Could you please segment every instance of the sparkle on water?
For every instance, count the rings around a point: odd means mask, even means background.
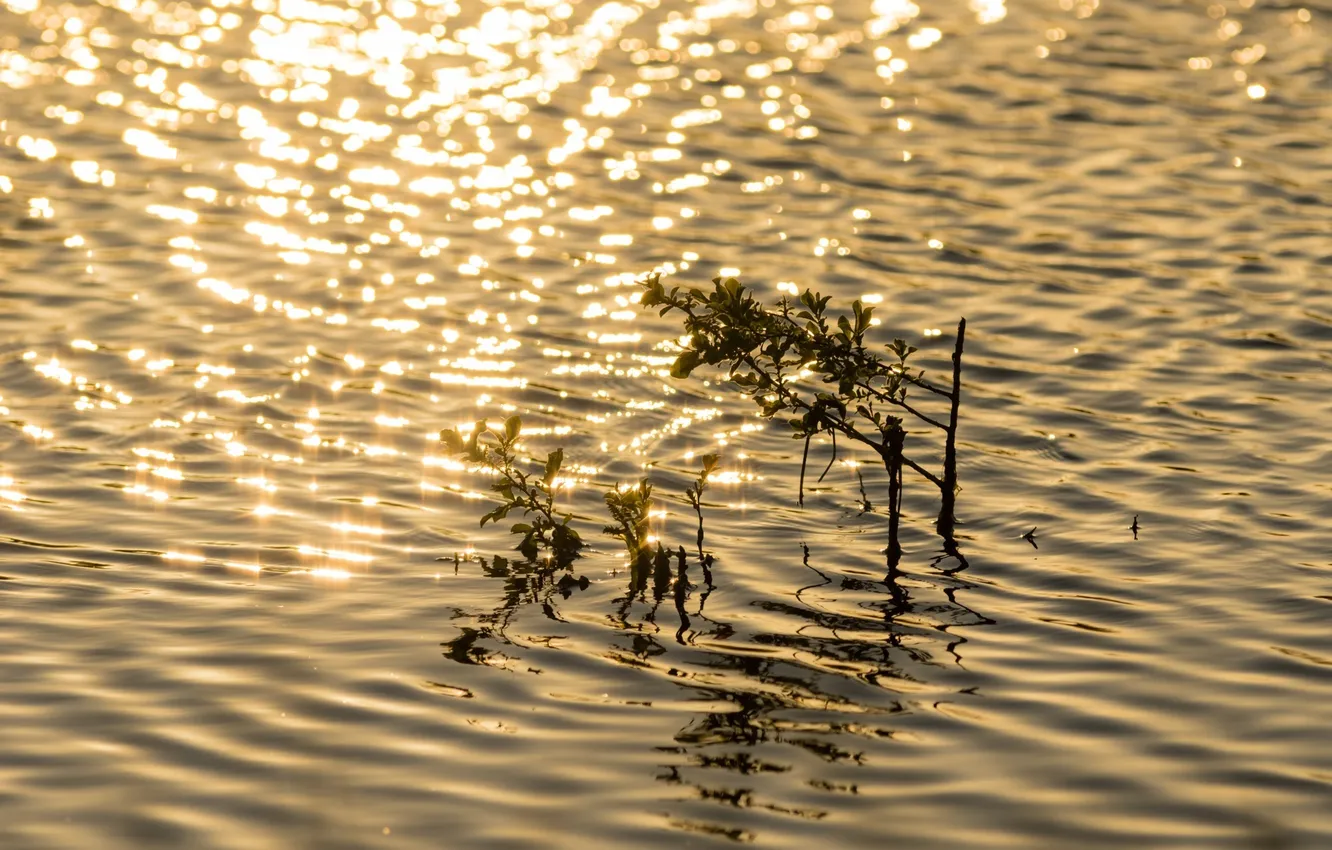
[[[1332,842],[1328,524],[1332,234],[1326,10],[1248,0],[1142,7],[1110,0],[953,0],[929,9],[907,0],[352,0],[0,1],[0,594],[7,659],[0,663],[0,845],[16,847],[436,847],[446,833],[462,846],[678,846],[683,841],[793,846],[1102,846],[1313,847]],[[793,506],[799,450],[723,385],[669,381],[680,328],[638,308],[637,279],[654,271],[685,285],[736,274],[771,300],[811,287],[874,305],[885,332],[909,337],[928,368],[945,369],[956,316],[970,319],[960,498],[966,568],[930,535],[930,504],[908,500],[905,573],[883,581],[883,517],[864,512],[858,474],[876,501],[876,467],[844,452],[799,512]],[[559,497],[591,516],[605,487],[652,474],[659,494],[682,493],[706,452],[723,454],[704,509],[717,565],[635,589],[610,540],[574,567],[582,588],[512,559],[504,529],[477,529],[493,474],[444,455],[435,434],[522,414],[524,452],[568,447]],[[691,543],[696,518],[678,494],[652,512],[654,539]]]

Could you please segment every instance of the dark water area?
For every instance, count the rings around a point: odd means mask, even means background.
[[[0,691],[0,848],[872,847],[953,848],[1324,848],[1332,846],[1332,254],[1332,7],[1247,0],[1221,3],[701,0],[339,3],[0,0]],[[959,457],[958,558],[934,534],[935,494],[908,480],[900,576],[885,583],[883,472],[849,448],[796,506],[800,445],[729,385],[667,377],[679,324],[638,307],[635,280],[654,271],[683,286],[734,274],[770,301],[805,288],[875,304],[883,339],[905,337],[931,374],[945,374],[959,316],[968,320]],[[681,495],[708,451],[723,457],[704,507],[716,565],[634,586],[623,553],[588,520],[583,588],[518,558],[504,528],[479,527],[491,479],[441,450],[438,429],[518,413],[531,455],[565,447],[571,509],[598,518],[603,489],[650,473],[660,495],[655,533],[689,545],[695,520]],[[876,509],[862,511],[856,460]]]

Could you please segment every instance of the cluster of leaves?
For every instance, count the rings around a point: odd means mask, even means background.
[[[468,434],[453,429],[443,429],[439,436],[446,450],[498,475],[492,489],[502,502],[482,517],[479,524],[502,521],[515,509],[528,518],[511,526],[511,532],[522,537],[516,549],[531,562],[545,550],[559,567],[567,566],[578,556],[585,544],[572,522],[573,515],[555,508],[556,480],[563,463],[564,449],[558,448],[548,454],[541,475],[525,473],[516,445],[523,425],[519,416],[511,416],[497,429],[480,420]],[[650,480],[643,478],[635,485],[612,488],[605,493],[605,502],[613,524],[603,528],[604,533],[622,540],[635,564],[654,557],[648,541],[653,495]],[[718,455],[705,455],[703,470],[685,494],[699,519],[698,542],[700,557],[704,559],[702,497],[709,475],[717,469]],[[658,545],[655,557],[660,560],[664,550]]]
[[[687,344],[671,368],[671,376],[683,379],[702,365],[723,367],[729,380],[751,396],[765,418],[786,417],[795,438],[809,440],[820,433],[831,436],[835,450],[838,435],[868,447],[883,459],[886,467],[899,461],[940,485],[941,479],[900,455],[904,411],[946,432],[947,426],[920,412],[908,400],[908,390],[914,386],[946,397],[950,394],[936,387],[908,367],[908,359],[917,349],[898,338],[876,350],[867,341],[874,309],[855,300],[848,315],[829,316],[829,297],[807,290],[794,302],[785,297],[773,308],[764,306],[735,278],[714,278],[714,290],[666,288],[657,274],[643,281],[642,306],[657,307],[663,316],[675,310],[683,314]],[[813,378],[829,388],[810,391],[799,384]]]
[[[499,478],[491,487],[502,499],[500,504],[481,518],[481,525],[505,519],[515,509],[529,520],[513,524],[510,531],[522,537],[517,549],[526,559],[535,560],[544,548],[562,567],[577,557],[584,544],[577,530],[570,525],[572,514],[559,512],[555,507],[556,479],[563,463],[563,449],[558,448],[548,454],[541,475],[530,475],[521,468],[515,446],[521,431],[521,419],[515,415],[506,419],[501,428],[491,428],[483,421],[476,422],[471,432],[465,436],[455,429],[445,429],[440,432],[440,440],[451,453],[461,455],[471,462],[497,473]]]
[[[606,492],[604,499],[614,525],[605,527],[604,533],[622,540],[632,559],[645,549],[648,539],[652,498],[652,486],[648,479],[642,478],[637,485],[612,488]]]

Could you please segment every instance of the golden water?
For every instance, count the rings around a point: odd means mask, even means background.
[[[1332,188],[1330,8],[1250,1],[1215,3],[712,0],[413,2],[0,0],[0,679],[0,846],[7,848],[714,847],[1321,847],[1332,846],[1332,450]],[[961,562],[941,552],[926,491],[908,489],[902,578],[884,584],[884,516],[862,513],[854,468],[842,462],[795,507],[799,447],[728,387],[666,378],[677,325],[636,308],[634,279],[654,270],[689,286],[736,274],[770,300],[805,287],[876,303],[884,331],[922,347],[923,367],[944,367],[958,316],[969,322],[961,450]],[[706,512],[716,568],[635,593],[610,538],[574,567],[590,585],[563,590],[512,556],[504,530],[477,529],[489,482],[439,451],[438,428],[521,413],[531,453],[566,447],[573,508],[595,515],[601,488],[653,469],[663,538],[690,542],[693,521],[680,496],[703,452],[723,453]]]

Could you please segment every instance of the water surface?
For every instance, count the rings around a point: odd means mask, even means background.
[[[1318,848],[1332,844],[1332,575],[1327,532],[1332,514],[1332,286],[1332,80],[1326,5],[1101,2],[594,2],[4,2],[0,7],[0,793],[0,845],[17,848],[768,846]],[[667,379],[676,324],[636,308],[634,280],[654,270],[689,286],[735,274],[769,300],[805,288],[876,302],[884,338],[906,337],[930,370],[944,367],[958,316],[968,317],[958,558],[941,550],[928,489],[909,481],[902,575],[885,583],[883,512],[863,512],[854,468],[841,462],[795,506],[799,447],[727,386]],[[658,533],[687,544],[693,523],[680,495],[706,451],[724,457],[706,509],[717,566],[635,589],[609,537],[573,568],[584,589],[517,560],[502,530],[477,528],[489,480],[441,453],[437,429],[520,413],[533,455],[562,444],[578,474],[571,505],[594,516],[604,487],[650,473],[664,499]],[[884,481],[864,467],[872,502]]]

